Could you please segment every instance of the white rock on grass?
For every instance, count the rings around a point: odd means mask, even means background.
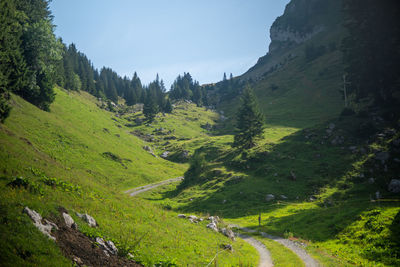
[[[25,213],[31,218],[34,223],[34,224],[39,230],[41,232],[47,236],[54,241],[57,240],[51,234],[52,229],[54,229],[58,230],[58,229],[57,225],[47,220],[45,220],[45,224],[42,223],[42,218],[40,214],[35,211],[30,209],[27,207],[25,207],[23,211]]]
[[[207,228],[209,228],[217,232],[218,232],[218,228],[216,224],[213,222],[209,223],[209,225],[208,223]]]
[[[275,199],[275,196],[272,194],[267,194],[265,200],[267,201],[271,201]]]
[[[178,214],[178,218],[186,218],[186,215],[184,214]]]
[[[77,225],[74,221],[72,217],[67,213],[63,212],[62,215],[64,219],[66,226],[70,228],[77,229]]]
[[[77,212],[76,215],[82,219],[86,222],[87,222],[90,227],[94,227],[98,226],[98,225],[95,219],[91,216],[87,214],[81,214]]]
[[[229,238],[234,241],[235,239],[235,235],[233,231],[229,228],[222,228],[221,231],[221,233],[228,237]]]
[[[98,242],[99,247],[104,251],[105,255],[110,256],[109,254],[117,255],[118,254],[118,250],[112,241],[106,241],[102,238],[100,237],[96,237],[95,240],[97,244]]]

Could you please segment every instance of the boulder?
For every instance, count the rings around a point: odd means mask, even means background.
[[[377,152],[375,155],[375,159],[381,161],[382,165],[383,164],[390,158],[390,154],[387,152]]]
[[[186,215],[184,214],[178,214],[178,218],[186,218]]]
[[[57,240],[51,234],[52,229],[54,229],[58,230],[58,229],[57,225],[47,220],[45,220],[45,224],[42,223],[42,218],[40,214],[35,211],[30,209],[27,207],[25,207],[23,211],[25,213],[31,218],[34,224],[38,229],[41,232],[47,236],[54,241]]]
[[[210,222],[212,223],[207,224],[207,228],[209,228],[217,232],[218,232],[218,228],[216,224],[214,222]]]
[[[398,179],[392,179],[389,184],[388,187],[388,191],[394,193],[400,193],[400,180]]]
[[[328,129],[332,130],[337,126],[333,123],[330,123],[328,126]]]
[[[63,211],[62,215],[64,219],[66,226],[70,228],[76,229],[78,228],[76,223],[74,221],[72,217],[68,214],[64,212]]]
[[[374,178],[369,178],[368,181],[369,184],[374,184],[375,180]]]
[[[198,217],[194,215],[190,215],[189,217],[188,215],[188,218],[194,220],[198,220]]]
[[[223,248],[226,250],[233,251],[233,248],[231,244],[226,244],[222,246],[224,247]]]
[[[208,217],[208,221],[209,220],[212,222],[210,223],[215,223],[217,225],[219,222],[219,217],[217,216],[212,216]]]
[[[182,152],[180,156],[182,159],[189,159],[189,151],[186,150],[182,151]]]
[[[166,151],[162,153],[160,157],[165,159],[166,158],[167,158],[170,153],[169,151]]]
[[[95,219],[89,215],[88,214],[84,214],[76,213],[76,215],[82,219],[86,222],[87,222],[90,227],[94,227],[98,226],[98,225]]]
[[[150,147],[146,145],[144,146],[143,147],[143,148],[145,151],[152,152],[152,151],[151,147]]]
[[[107,246],[110,253],[114,255],[117,255],[118,254],[118,250],[115,245],[112,241],[106,241],[106,246]]]
[[[284,200],[288,199],[288,197],[284,195],[280,195],[280,198]]]
[[[376,191],[375,196],[377,200],[381,199],[381,196],[380,191]]]
[[[275,199],[275,196],[272,194],[267,194],[265,200],[267,201],[271,201]]]
[[[222,235],[223,234],[232,240],[235,241],[235,235],[233,231],[229,228],[222,228],[221,231]]]

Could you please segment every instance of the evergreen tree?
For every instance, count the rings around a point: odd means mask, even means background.
[[[348,89],[348,93],[354,94],[357,100],[368,97],[372,97],[376,104],[387,107],[391,105],[395,105],[395,95],[398,94],[400,80],[398,71],[400,68],[400,26],[399,21],[400,9],[399,0],[393,0],[378,1],[372,0],[347,0],[343,1],[345,18],[345,26],[350,34],[343,40],[342,48],[344,57],[345,69],[347,73],[347,81],[351,83]]]
[[[149,91],[147,94],[145,102],[143,108],[143,114],[144,114],[147,121],[151,123],[152,122],[153,122],[155,117],[159,110],[157,105],[156,102],[155,96]]]
[[[15,0],[17,9],[24,13],[26,20],[23,24],[23,30],[21,38],[22,42],[22,54],[28,67],[29,83],[15,91],[24,98],[39,107],[45,110],[49,110],[50,103],[55,99],[53,88],[55,82],[57,62],[62,59],[62,45],[58,39],[54,36],[54,26],[52,23],[51,13],[49,9],[49,2],[45,0],[33,0],[29,1],[19,0]]]
[[[243,101],[237,115],[237,129],[236,133],[234,137],[234,141],[233,146],[239,148],[243,150],[253,147],[255,145],[254,140],[262,134],[263,130],[263,117],[261,113],[258,108],[256,100],[252,90],[250,86],[246,86],[243,92],[241,101]]]
[[[169,97],[166,102],[166,104],[164,110],[165,113],[172,113],[173,109],[173,107],[169,99]]]
[[[24,59],[22,55],[21,46],[22,26],[20,22],[23,16],[16,8],[13,1],[9,0],[0,1],[0,122],[3,122],[9,114],[10,108],[8,101],[10,96],[9,91],[16,91],[21,87],[26,86],[28,82],[27,71],[27,67]]]

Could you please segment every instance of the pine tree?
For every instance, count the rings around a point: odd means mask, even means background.
[[[22,25],[21,25],[20,20],[23,15],[16,8],[12,0],[5,0],[0,2],[0,122],[3,122],[9,114],[10,108],[8,101],[10,96],[9,92],[16,91],[21,87],[25,87],[28,82],[27,67],[22,55],[21,46]]]
[[[248,85],[243,92],[241,102],[242,100],[242,104],[239,110],[237,116],[237,132],[234,137],[234,141],[233,146],[241,149],[242,150],[250,148],[255,145],[254,140],[262,134],[263,130],[263,116],[259,109],[252,90]]]
[[[166,104],[164,108],[164,112],[168,113],[172,113],[173,108],[171,103],[169,99],[169,97],[166,102]]]
[[[144,103],[143,109],[143,113],[145,116],[147,121],[151,123],[154,119],[156,115],[158,112],[158,105],[157,107],[155,96],[150,92],[148,92]]]

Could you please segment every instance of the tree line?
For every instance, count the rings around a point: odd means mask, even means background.
[[[355,102],[359,102],[365,99],[373,100],[373,105],[378,107],[393,108],[399,107],[400,95],[399,97],[400,77],[399,73],[400,65],[400,25],[399,21],[400,13],[400,6],[399,1],[395,0],[376,1],[374,0],[343,0],[344,20],[344,25],[348,32],[342,43],[342,48],[346,74],[349,84],[347,93],[352,96]]]

